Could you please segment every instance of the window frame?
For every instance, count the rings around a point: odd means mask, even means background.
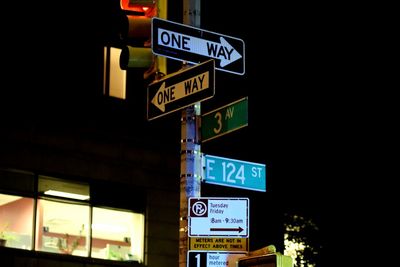
[[[38,202],[42,200],[70,204],[74,204],[83,205],[88,207],[89,227],[87,244],[87,256],[76,256],[93,259],[98,259],[115,262],[126,262],[120,260],[92,257],[92,252],[93,246],[92,241],[93,237],[92,233],[93,217],[93,210],[96,208],[126,212],[143,216],[142,223],[142,227],[139,231],[142,237],[141,248],[141,255],[139,255],[135,261],[139,263],[144,263],[145,257],[146,235],[146,207],[143,190],[137,190],[140,201],[131,201],[136,203],[135,207],[130,207],[118,200],[114,203],[102,200],[100,202],[99,199],[104,193],[99,193],[99,197],[92,198],[92,194],[96,195],[95,190],[104,186],[104,182],[99,184],[97,181],[85,181],[70,179],[53,175],[47,175],[37,174],[30,172],[26,172],[30,177],[34,186],[29,190],[24,189],[20,191],[16,188],[9,188],[0,183],[0,194],[12,195],[20,197],[26,197],[33,200],[32,223],[32,235],[30,251],[44,252],[38,248],[38,228]],[[40,179],[44,177],[53,179],[65,183],[80,184],[87,185],[89,188],[90,199],[86,200],[82,200],[70,199],[65,197],[53,196],[47,195],[40,191]],[[122,191],[127,190],[126,187],[111,186],[114,182],[107,182],[108,186],[105,188],[121,188]],[[9,172],[12,173],[17,170],[8,170],[0,169],[1,174]],[[117,194],[119,190],[113,190],[112,193]],[[133,244],[130,243],[131,249]],[[56,254],[63,254],[61,253],[53,253]],[[130,260],[125,260],[129,262]]]

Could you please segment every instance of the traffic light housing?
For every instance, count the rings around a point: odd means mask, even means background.
[[[152,65],[154,60],[150,45],[151,43],[151,18],[157,15],[157,3],[152,0],[121,0],[120,2],[123,13],[124,13],[120,23],[121,38],[124,45],[122,48],[120,59],[120,68],[124,70],[131,68],[148,68]]]
[[[122,49],[120,59],[120,69],[126,70],[129,68],[149,68],[152,64],[154,60],[153,55],[151,48],[146,45],[147,40],[143,40],[143,46],[134,43],[126,45]],[[128,28],[125,32],[126,36],[122,37],[128,40],[132,38],[136,40],[141,40],[146,34],[147,29],[151,24],[150,18],[143,16],[127,16],[126,18],[127,22],[126,23]],[[148,30],[150,33],[151,29]]]
[[[120,68],[123,70],[127,70],[131,68],[144,68],[148,69],[144,73],[144,78],[147,78],[156,72],[166,73],[165,60],[161,60],[151,52],[151,18],[156,16],[166,18],[167,0],[120,0],[121,8],[125,13],[121,23],[121,38],[124,45],[121,52],[120,59]]]
[[[153,77],[159,77],[166,73],[166,58],[157,56],[152,53],[151,44],[151,19],[155,16],[166,19],[167,15],[167,0],[109,0],[105,2],[104,11],[105,16],[104,37],[105,42],[104,49],[104,67],[103,94],[109,96],[126,99],[128,79],[127,77],[137,77],[138,73],[147,82]],[[129,69],[135,71],[128,74]]]

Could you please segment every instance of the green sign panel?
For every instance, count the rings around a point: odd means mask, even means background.
[[[239,129],[248,125],[248,98],[246,97],[241,99],[219,108],[202,115],[201,131],[202,137],[202,142],[204,142],[223,135],[228,133]]]

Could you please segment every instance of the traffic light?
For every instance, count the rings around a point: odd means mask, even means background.
[[[151,41],[151,18],[157,14],[157,6],[154,0],[120,0],[121,8],[124,12],[121,22],[121,38],[124,45],[122,48],[120,59],[120,65],[121,69],[126,70],[130,68],[149,68],[153,62],[153,55],[150,47]]]
[[[122,19],[121,24],[121,38],[124,45],[121,52],[120,59],[120,68],[124,70],[131,68],[144,68],[148,69],[144,73],[144,79],[156,72],[161,72],[165,73],[165,63],[161,61],[152,53],[151,46],[151,18],[155,16],[166,18],[166,14],[167,0],[121,0],[120,3],[125,15]]]
[[[128,78],[132,76],[127,73],[129,69],[136,69],[135,73],[143,76],[144,80],[149,81],[153,74],[159,74],[166,73],[166,57],[158,57],[152,53],[151,46],[151,18],[155,16],[166,19],[167,15],[167,0],[107,0],[104,9],[106,22],[104,29],[105,36],[104,57],[104,71],[103,94],[109,96],[126,99]],[[143,71],[143,75],[138,73]]]

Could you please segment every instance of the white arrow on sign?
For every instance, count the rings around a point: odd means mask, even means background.
[[[207,71],[198,75],[180,82],[167,87],[165,85],[164,81],[154,96],[151,102],[153,104],[163,112],[165,112],[165,105],[173,102],[177,100],[196,93],[209,88],[209,72]]]
[[[236,50],[222,37],[220,37],[220,42],[214,42],[207,40],[183,34],[180,33],[159,28],[158,31],[158,45],[162,45],[167,47],[189,52],[200,55],[220,60],[220,66],[223,67],[243,57],[242,55]]]

